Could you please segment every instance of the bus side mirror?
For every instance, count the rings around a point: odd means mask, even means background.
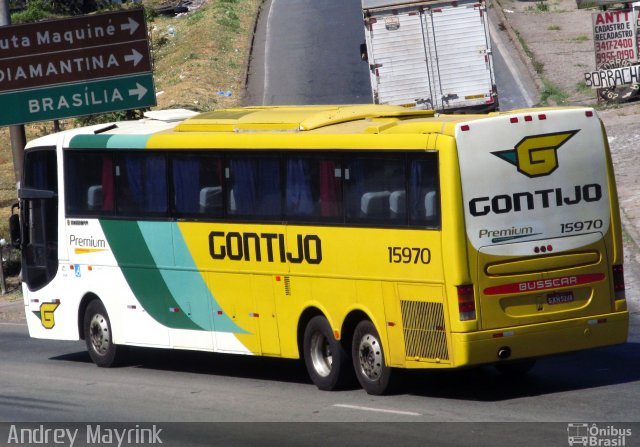
[[[19,208],[18,202],[12,206],[11,210],[12,214],[9,218],[9,226],[11,242],[11,245],[16,248],[20,248],[21,244],[21,235],[19,214],[14,213],[14,209]]]
[[[368,61],[368,56],[366,43],[362,43],[361,45],[360,43],[360,52],[361,60],[364,61]]]

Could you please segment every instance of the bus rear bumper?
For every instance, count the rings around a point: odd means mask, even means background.
[[[625,343],[628,335],[629,315],[628,311],[624,311],[589,317],[538,324],[469,333],[452,333],[452,337],[453,367],[494,363],[505,360],[539,357]],[[509,357],[500,359],[499,352],[504,356],[507,351]]]

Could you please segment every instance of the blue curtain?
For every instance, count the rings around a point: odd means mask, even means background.
[[[166,212],[167,202],[167,193],[165,160],[163,156],[159,155],[148,156],[145,163],[146,193],[145,207],[147,211],[154,212]]]
[[[178,213],[199,213],[199,191],[201,183],[200,180],[200,164],[198,160],[190,158],[177,158],[173,160],[173,182],[175,197],[175,208]]]
[[[313,204],[310,181],[311,181],[308,171],[308,163],[301,159],[288,160],[287,165],[286,200],[286,210],[288,215],[311,215],[313,212]]]
[[[248,159],[232,159],[230,164],[233,175],[233,191],[237,214],[252,214],[256,212],[257,198],[257,189],[258,183],[254,163]]]

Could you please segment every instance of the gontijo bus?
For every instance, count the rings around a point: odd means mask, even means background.
[[[75,129],[37,139],[26,148],[23,183],[19,190],[24,302],[31,337],[69,340],[84,339],[94,363],[107,367],[121,360],[127,345],[196,350],[304,359],[311,379],[322,390],[336,389],[355,374],[367,393],[384,393],[395,368],[453,368],[494,363],[502,370],[526,369],[539,356],[623,343],[627,339],[628,319],[624,288],[621,229],[614,177],[605,130],[591,108],[531,109],[485,115],[446,116],[394,106],[342,106],[257,107],[219,110],[179,120],[163,117]]]

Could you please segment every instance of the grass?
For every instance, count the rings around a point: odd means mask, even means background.
[[[581,35],[572,39],[573,42],[579,43],[586,42],[591,40],[590,37],[589,37],[585,35]]]
[[[542,62],[538,61],[531,49],[528,46],[517,30],[514,30],[517,38],[521,45],[525,53],[530,60],[534,69],[538,75],[542,76],[544,72],[544,65]]]
[[[547,30],[552,31],[560,31],[561,29],[562,28],[558,25],[551,25],[547,27]]]
[[[550,105],[552,102],[556,104],[562,104],[566,101],[569,96],[564,92],[560,89],[545,79],[543,79],[543,88],[541,92],[540,105],[545,106]]]
[[[525,9],[528,11],[535,12],[549,12],[549,6],[547,2],[545,1],[537,1],[535,5],[536,6],[529,6]]]
[[[528,46],[518,31],[514,30],[517,38],[521,45],[525,53],[530,60],[535,71],[539,75],[543,85],[538,105],[543,106],[547,106],[553,104],[563,105],[569,97],[569,95],[553,84],[544,76],[544,64],[538,60],[532,50]]]
[[[158,103],[154,110],[178,107],[183,107],[199,111],[204,111],[240,105],[244,92],[247,64],[254,22],[262,0],[209,0],[199,9],[179,17],[160,16],[153,13],[153,7],[166,3],[166,0],[143,0],[148,21],[147,26],[150,36],[156,90],[164,92],[156,98]],[[8,218],[12,204],[17,200],[16,185],[8,127],[0,128],[0,238],[8,238]],[[62,120],[61,125],[65,129],[102,120],[117,120],[137,117],[139,113],[118,112],[104,116]],[[28,140],[53,132],[53,125],[50,121],[25,125]],[[31,11],[19,17],[21,21],[45,18],[37,11]],[[218,91],[231,92],[231,96],[219,96]],[[30,4],[36,5],[39,0],[33,0]],[[15,16],[11,22],[19,23]]]
[[[591,87],[587,86],[585,82],[581,81],[583,82],[578,82],[576,85],[576,92],[581,94],[590,95],[594,95],[594,91]]]

